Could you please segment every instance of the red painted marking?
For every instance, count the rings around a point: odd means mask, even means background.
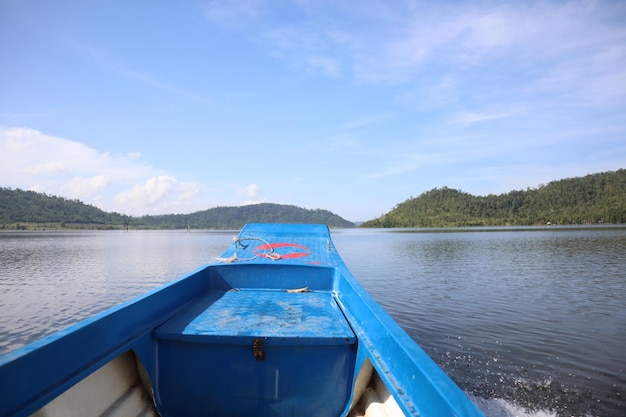
[[[273,243],[265,244],[255,247],[253,251],[256,255],[266,257],[272,259],[288,259],[299,258],[304,257],[309,255],[311,251],[308,247],[294,243],[282,242],[277,243]],[[290,248],[300,249],[304,251],[296,251],[285,253],[286,254],[276,252],[276,248],[285,248],[283,247]],[[259,251],[271,251],[268,253],[262,253]]]

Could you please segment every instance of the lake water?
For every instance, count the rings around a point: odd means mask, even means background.
[[[625,416],[626,408],[626,227],[548,227],[533,228],[333,230],[334,244],[357,279],[446,372],[491,416]],[[0,355],[133,297],[214,260],[231,242],[237,232],[103,231],[41,232],[0,233]]]

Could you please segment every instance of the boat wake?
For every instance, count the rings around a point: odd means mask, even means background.
[[[496,398],[487,399],[479,397],[470,396],[473,402],[484,412],[487,417],[557,417],[556,413],[551,411],[545,410],[534,411],[528,410],[507,400]]]

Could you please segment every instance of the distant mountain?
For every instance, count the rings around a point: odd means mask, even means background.
[[[311,210],[289,205],[284,205],[269,203],[258,204],[235,207],[219,207],[184,215],[143,216],[137,219],[138,224],[144,224],[152,227],[165,228],[184,228],[188,227],[196,229],[239,229],[247,223],[254,222],[281,223],[315,223],[326,224],[330,227],[341,228],[353,228],[354,224],[329,211],[320,209]]]
[[[326,224],[330,227],[343,228],[352,228],[354,224],[326,210],[310,210],[289,205],[272,204],[268,203],[237,207],[219,207],[188,214],[175,214],[155,216],[129,217],[118,213],[109,213],[77,200],[72,200],[31,191],[25,191],[18,189],[0,188],[0,229],[30,229],[81,228],[112,229],[128,227],[148,229],[152,228],[173,229],[239,229],[249,222],[314,223]]]
[[[538,188],[521,191],[512,191],[502,195],[475,196],[458,190],[445,187],[433,189],[398,205],[391,211],[376,219],[363,223],[361,227],[441,227],[507,225],[572,224],[591,224],[602,223],[617,224],[626,223],[626,170],[622,169],[614,172],[606,172],[551,182]]]

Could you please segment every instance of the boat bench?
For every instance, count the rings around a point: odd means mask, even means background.
[[[158,343],[158,372],[155,392],[164,416],[187,415],[207,415],[270,416],[290,415],[325,416],[340,415],[349,400],[356,350],[356,339],[331,291],[291,292],[284,290],[254,288],[210,292],[156,329],[155,333]]]

